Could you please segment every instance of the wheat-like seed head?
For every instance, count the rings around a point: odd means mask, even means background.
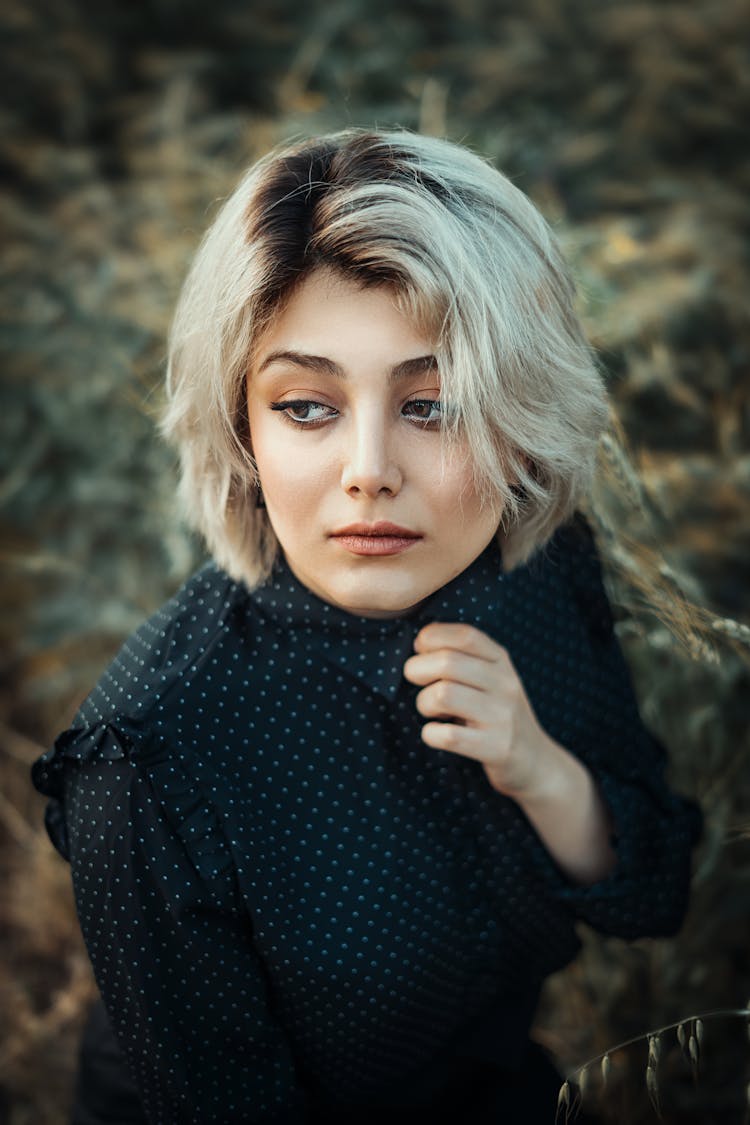
[[[567,1123],[569,1116],[571,1097],[571,1090],[569,1081],[565,1080],[559,1090],[556,1111],[556,1125],[561,1119],[560,1115],[564,1112],[563,1122]]]

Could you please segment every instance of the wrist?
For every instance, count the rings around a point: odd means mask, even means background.
[[[513,797],[563,872],[576,883],[588,885],[602,879],[611,872],[617,861],[611,842],[611,816],[599,793],[593,775],[581,761],[553,739],[543,734],[534,770],[532,784],[508,795]]]
[[[588,772],[578,760],[563,747],[544,732],[540,732],[538,747],[534,755],[535,767],[528,783],[515,791],[508,794],[527,812],[555,805],[567,805],[580,791],[581,785],[591,780]]]

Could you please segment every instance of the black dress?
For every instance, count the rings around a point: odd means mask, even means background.
[[[36,787],[51,797],[46,820],[54,843],[70,860],[81,925],[103,998],[149,1121],[162,1123],[352,1121],[442,1120],[456,1089],[476,1099],[466,1121],[492,1121],[518,1081],[531,1103],[543,1084],[526,1039],[542,980],[576,955],[576,919],[623,938],[674,933],[682,923],[700,817],[695,805],[671,793],[664,782],[664,751],[639,719],[628,670],[616,641],[591,533],[578,516],[527,564],[503,575],[496,543],[413,613],[387,620],[356,617],[323,602],[298,582],[282,559],[268,582],[252,592],[209,563],[129,639],[54,748],[33,766]],[[617,866],[594,886],[576,886],[560,871],[517,805],[491,788],[480,763],[423,744],[415,687],[400,674],[420,626],[433,620],[472,622],[507,648],[542,728],[589,766],[614,817]]]

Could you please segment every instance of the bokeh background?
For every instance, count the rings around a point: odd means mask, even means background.
[[[609,578],[619,633],[634,674],[644,717],[671,749],[673,784],[701,800],[706,816],[688,920],[677,938],[628,944],[586,933],[584,955],[549,982],[534,1032],[568,1072],[610,1050],[606,1087],[598,1060],[585,1070],[584,1098],[623,1125],[654,1121],[656,1100],[667,1123],[740,1123],[745,1117],[750,1058],[746,1020],[738,1015],[693,1017],[716,1010],[744,1010],[750,990],[750,774],[748,632],[750,617],[750,319],[748,315],[750,151],[750,10],[744,0],[639,3],[635,0],[344,0],[128,0],[3,0],[0,119],[3,379],[0,412],[3,679],[0,694],[0,863],[2,870],[0,1001],[0,1120],[16,1125],[62,1125],[70,1102],[77,1036],[94,988],[77,927],[66,865],[53,852],[41,827],[42,801],[29,786],[28,766],[62,728],[126,634],[171,593],[202,557],[201,548],[180,526],[174,503],[175,465],[154,434],[170,310],[200,235],[246,165],[278,140],[350,125],[400,125],[461,141],[490,158],[536,201],[558,232],[579,278],[581,308],[629,440],[635,470],[613,521],[624,535],[652,541],[688,596],[708,611],[713,643],[687,647],[619,581]],[[654,1039],[649,1081],[646,1031],[682,1020],[684,1051],[673,1029]]]

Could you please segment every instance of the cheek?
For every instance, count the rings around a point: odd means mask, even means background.
[[[459,542],[465,533],[473,543],[477,536],[481,539],[495,533],[503,513],[500,505],[493,506],[482,502],[476,487],[472,470],[463,468],[451,474],[447,473],[442,486],[438,491],[440,496],[439,502],[441,512],[448,515]]]
[[[434,473],[424,475],[425,486],[429,491],[435,506],[445,510],[452,510],[458,517],[462,511],[469,518],[474,516],[479,507],[479,500],[474,485],[472,471],[463,465],[453,465],[447,463],[444,473],[440,464],[434,467]]]
[[[267,505],[291,516],[301,509],[309,510],[314,503],[322,498],[329,486],[329,472],[308,451],[301,452],[298,443],[286,439],[286,435],[277,433],[273,434],[273,440],[264,441],[264,435],[258,434],[254,445],[255,457]]]

